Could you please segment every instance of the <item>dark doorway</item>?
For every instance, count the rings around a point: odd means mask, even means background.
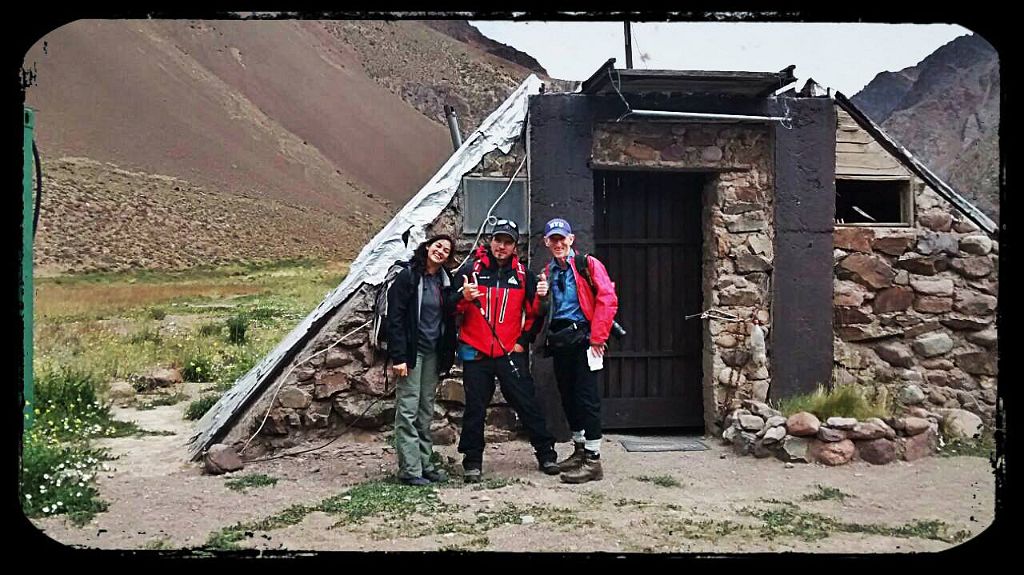
[[[595,171],[595,253],[606,265],[619,295],[618,321],[629,331],[624,339],[611,342],[600,378],[603,426],[611,429],[685,427],[703,427],[701,320],[685,320],[684,316],[702,311],[702,190],[705,178],[699,174],[660,172]]]

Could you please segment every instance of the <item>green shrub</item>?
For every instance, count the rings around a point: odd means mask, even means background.
[[[211,394],[203,396],[191,402],[186,409],[184,417],[189,420],[199,420],[220,398],[220,396]]]
[[[244,344],[246,340],[246,334],[249,319],[246,313],[239,313],[225,321],[229,331],[228,340],[229,342],[237,345]]]
[[[204,355],[196,354],[189,357],[181,371],[182,377],[185,381],[194,382],[203,382],[212,380],[213,376],[213,368],[212,361]]]
[[[149,309],[148,314],[150,318],[157,320],[163,320],[167,315],[166,311],[161,307],[154,307]]]
[[[77,526],[84,524],[98,512],[106,510],[107,504],[98,498],[99,494],[95,486],[95,475],[101,462],[110,459],[105,450],[89,449],[77,444],[71,445],[62,444],[42,430],[34,429],[25,435],[22,452],[21,469],[20,497],[25,516],[32,517],[67,514]]]

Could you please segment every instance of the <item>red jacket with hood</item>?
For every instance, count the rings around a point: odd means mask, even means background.
[[[538,320],[542,315],[541,302],[536,293],[537,276],[522,265],[515,253],[510,259],[510,265],[500,268],[489,249],[484,246],[479,246],[470,260],[454,274],[455,287],[462,286],[464,276],[474,282],[473,273],[477,269],[478,291],[481,295],[476,300],[480,307],[464,299],[461,292],[455,292],[458,299],[456,312],[464,315],[458,337],[460,341],[471,346],[488,357],[498,357],[504,354],[502,346],[511,353],[516,342],[524,346],[532,342],[536,335],[534,327],[540,328]],[[494,337],[495,332],[500,340],[500,346]]]
[[[614,286],[603,263],[595,257],[587,254],[588,271],[597,293],[595,294],[590,285],[577,269],[574,256],[567,257],[567,261],[572,269],[576,284],[576,290],[581,310],[590,324],[590,344],[598,345],[606,343],[609,337],[612,324],[617,313],[618,301]],[[553,259],[546,268],[546,275],[550,279],[553,266],[557,265]]]

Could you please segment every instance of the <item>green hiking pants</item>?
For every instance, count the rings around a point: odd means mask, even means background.
[[[435,393],[438,380],[437,369],[437,354],[433,352],[426,353],[417,352],[416,366],[410,370],[407,377],[399,378],[396,389],[395,412],[395,434],[399,478],[421,477],[423,472],[433,470],[433,465],[430,461],[433,451],[432,447],[431,426],[433,418]]]

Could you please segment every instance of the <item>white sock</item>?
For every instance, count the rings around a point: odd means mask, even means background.
[[[585,440],[585,450],[589,451],[593,453],[600,454],[601,439],[596,439],[592,440]]]
[[[574,443],[584,443],[585,439],[585,430],[579,431],[572,431],[572,439]]]

